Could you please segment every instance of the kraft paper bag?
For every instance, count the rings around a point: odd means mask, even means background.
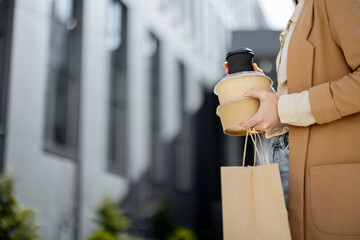
[[[244,151],[243,166],[237,167],[221,167],[222,204],[223,212],[223,224],[224,240],[275,240],[287,240],[291,239],[290,231],[282,188],[278,164],[267,164],[263,158],[263,165],[246,167],[244,165],[246,148],[247,136],[250,135],[255,145],[255,153],[261,158],[258,150],[256,146],[256,135],[260,141],[262,150],[263,149],[260,137],[256,131],[252,130],[247,132]]]

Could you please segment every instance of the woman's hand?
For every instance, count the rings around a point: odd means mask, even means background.
[[[258,72],[263,73],[263,70],[258,67],[256,63],[253,63],[253,71],[254,71]],[[228,62],[224,62],[223,65],[225,69],[225,72],[228,76],[229,74]]]
[[[262,90],[255,89],[251,88],[248,92],[244,94],[244,96],[258,98],[260,101],[260,106],[256,114],[251,118],[245,122],[240,125],[246,130],[253,127],[257,130],[259,130],[267,132],[271,132],[275,130],[281,126],[280,119],[278,113],[278,101],[279,97],[276,93]]]

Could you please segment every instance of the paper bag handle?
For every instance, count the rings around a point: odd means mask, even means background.
[[[254,155],[254,165],[252,166],[255,166],[256,162],[256,154],[258,154],[260,161],[261,159],[264,165],[266,164],[266,161],[263,147],[260,135],[259,134],[254,128],[251,128],[247,130],[245,142],[243,156],[243,161],[242,165],[244,168],[245,162],[246,152],[248,136],[250,135],[251,138],[254,145],[255,150]],[[256,137],[258,138],[260,143],[263,156],[263,158],[261,158],[261,156],[257,147],[257,141]]]

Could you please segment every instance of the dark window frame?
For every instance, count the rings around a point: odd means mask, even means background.
[[[109,172],[119,175],[123,177],[128,177],[129,168],[128,153],[128,123],[127,118],[128,112],[127,103],[128,93],[127,95],[128,67],[127,61],[128,53],[128,10],[126,5],[120,0],[107,0],[120,4],[121,10],[121,22],[120,45],[111,52],[110,83],[109,123],[108,130],[108,168]]]
[[[0,67],[0,173],[4,172],[4,153],[6,134],[7,109],[8,103],[10,72],[12,36],[13,22],[14,8],[15,4],[15,0],[9,1],[2,0],[0,3]]]
[[[50,39],[50,46],[49,50],[50,54],[47,93],[47,97],[45,123],[44,150],[51,153],[73,160],[78,160],[79,156],[79,141],[80,131],[79,126],[80,120],[81,66],[82,50],[81,52],[82,42],[82,32],[83,0],[71,0],[71,6],[72,10],[71,15],[66,24],[62,23],[59,17],[55,15],[55,8],[56,0],[54,0],[52,7]],[[64,54],[66,60],[59,60],[60,54]],[[62,31],[62,36],[58,33]],[[56,49],[60,47],[62,51]]]
[[[179,86],[180,94],[179,93],[180,100],[181,122],[181,129],[174,142],[175,146],[175,155],[172,157],[176,160],[175,167],[175,188],[178,193],[183,194],[189,194],[193,193],[195,189],[194,184],[195,163],[194,158],[194,144],[193,135],[195,131],[192,116],[186,112],[186,92],[187,70],[186,66],[183,61],[177,60]],[[178,167],[181,163],[186,165],[185,166]],[[190,174],[185,177],[183,177],[187,174]]]
[[[150,64],[149,74],[150,78],[150,135],[150,161],[151,165],[150,170],[150,181],[155,185],[163,185],[166,180],[165,172],[164,159],[164,146],[161,140],[160,132],[161,130],[161,109],[160,111],[161,99],[160,100],[161,92],[160,93],[161,86],[161,73],[162,51],[162,45],[160,40],[158,36],[153,31],[149,31],[149,45],[155,46],[155,52],[149,51],[152,52],[148,59]]]

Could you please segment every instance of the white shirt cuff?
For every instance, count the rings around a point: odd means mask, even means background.
[[[302,91],[304,92],[291,94],[283,95],[279,97],[278,106],[278,112],[281,123],[285,123],[290,125],[299,126],[305,127],[315,123],[315,119],[311,111],[309,96],[309,91]]]

